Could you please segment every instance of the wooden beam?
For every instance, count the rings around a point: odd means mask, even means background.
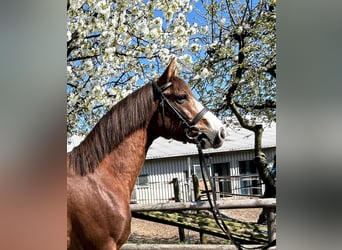
[[[198,202],[169,203],[147,204],[130,204],[131,210],[133,212],[157,211],[164,211],[171,210],[175,211],[188,210],[207,210],[211,209],[210,205],[208,201],[196,201]],[[261,208],[265,207],[270,208],[276,208],[276,198],[266,198],[264,199],[255,199],[233,200],[221,200],[217,201],[218,208],[223,209],[230,209],[251,208]]]
[[[227,235],[218,227],[214,219],[207,216],[202,215],[185,213],[173,212],[158,212],[133,212],[132,215],[135,218],[143,219],[154,222],[161,223],[173,226],[181,226],[184,228],[214,236],[223,238],[228,239]],[[266,233],[267,227],[264,225],[260,225],[252,223],[233,221],[230,219],[224,219],[226,225],[231,231],[232,237],[242,244],[263,244],[267,243],[267,237]]]
[[[127,243],[120,249],[125,250],[237,250],[237,248],[233,245],[227,245],[207,244],[203,245],[197,244],[139,244]],[[260,245],[248,245],[247,247],[251,249],[260,249],[264,246]],[[275,249],[277,248],[270,248],[267,250]]]

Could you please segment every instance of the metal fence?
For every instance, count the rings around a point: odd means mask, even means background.
[[[261,197],[263,192],[263,186],[258,175],[221,176],[216,175],[212,177],[217,198],[222,198],[240,196]],[[135,186],[131,199],[131,203],[145,204],[162,203],[174,202],[174,190],[171,179],[170,181],[152,182],[147,181],[142,184]],[[183,202],[189,202],[194,201],[194,188],[192,178],[177,178],[179,183],[180,201]],[[203,181],[199,177],[199,187],[201,191],[205,190]],[[205,199],[205,193],[203,192],[203,199]]]

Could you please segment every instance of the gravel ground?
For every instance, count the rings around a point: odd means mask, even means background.
[[[157,244],[178,243],[179,238],[178,235],[178,228],[176,227],[148,221],[140,219],[132,218],[131,235],[129,239],[129,243],[147,243],[151,244],[155,243]],[[235,209],[219,210],[224,214],[228,216],[242,221],[249,222],[256,222],[262,210],[261,208],[255,208],[251,209]],[[200,243],[199,238],[199,233],[185,229],[185,235],[187,243],[197,244]],[[207,235],[206,237],[209,244],[224,244],[225,240],[221,238],[216,237]]]

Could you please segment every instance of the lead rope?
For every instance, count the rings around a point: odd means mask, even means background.
[[[230,241],[236,246],[238,250],[249,249],[256,249],[267,250],[268,248],[276,245],[276,240],[274,240],[262,247],[242,247],[240,243],[235,240],[232,236],[231,233],[226,225],[218,208],[216,201],[217,200],[215,187],[210,177],[210,173],[206,164],[205,163],[205,159],[203,154],[202,147],[197,137],[196,139],[196,143],[198,151],[202,177],[204,184],[208,201],[210,205],[212,213],[216,223],[220,228],[227,236]],[[213,196],[212,200],[209,193],[209,190],[205,176],[206,173],[207,178],[208,176],[208,180],[212,191]]]
[[[209,178],[210,174],[208,169],[205,163],[205,160],[203,154],[202,148],[200,142],[196,139],[196,143],[198,151],[201,169],[202,179],[203,177],[204,185],[206,190],[206,194],[211,208],[212,213],[216,222],[216,223],[220,228],[227,236],[230,241],[236,246],[238,250],[243,250],[241,247],[240,243],[236,242],[234,238],[232,236],[229,230],[224,222],[222,217],[218,209],[216,201],[216,193],[214,189],[213,188],[214,186],[211,179]],[[211,199],[207,183],[204,172],[205,171],[208,178],[211,188],[213,196],[213,199]]]

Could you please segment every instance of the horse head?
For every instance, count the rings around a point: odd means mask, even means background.
[[[160,78],[152,83],[154,91],[155,98],[159,100],[158,119],[159,128],[161,131],[161,136],[168,138],[173,138],[185,142],[196,143],[200,143],[203,148],[217,148],[222,145],[225,137],[225,131],[224,126],[220,120],[211,112],[199,102],[191,91],[189,85],[184,82],[181,78],[177,76],[177,69],[173,58],[170,63]]]

